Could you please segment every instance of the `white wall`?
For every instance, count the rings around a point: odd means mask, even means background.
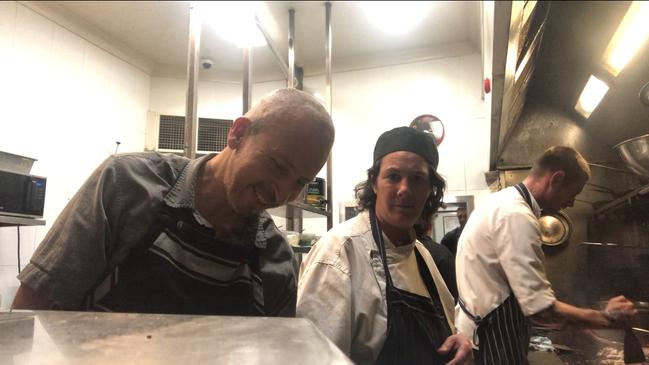
[[[447,180],[447,195],[478,195],[477,202],[487,189],[483,175],[488,169],[490,130],[488,102],[481,100],[481,67],[480,54],[471,54],[407,64],[334,74],[332,82],[333,98],[333,117],[336,127],[336,139],[333,151],[334,181],[334,208],[338,208],[340,201],[353,200],[353,188],[357,183],[366,179],[366,171],[371,165],[374,145],[380,134],[394,127],[407,126],[416,117],[422,114],[433,114],[442,120],[445,126],[445,139],[439,147],[440,161],[438,170]],[[324,79],[320,77],[305,79],[305,86],[319,93],[324,93]]]
[[[32,174],[47,177],[47,186],[44,218],[48,223],[44,227],[21,227],[21,264],[26,264],[40,241],[66,203],[96,166],[104,159],[115,151],[116,141],[121,141],[119,152],[143,150],[147,111],[149,106],[150,76],[132,65],[112,55],[21,4],[14,2],[0,2],[0,102],[2,115],[0,119],[0,150],[38,159],[32,170]],[[7,309],[18,285],[16,249],[17,237],[16,227],[0,228],[0,309]]]
[[[197,113],[199,117],[221,119],[234,119],[242,115],[242,87],[241,83],[209,81],[198,81],[198,94]],[[180,79],[161,77],[151,77],[150,110],[159,114],[185,116],[185,110],[187,83],[186,79]],[[254,83],[252,87],[252,103],[255,104],[260,98],[274,90],[286,86],[286,81],[273,81],[275,82]]]
[[[332,82],[333,96],[333,118],[336,128],[336,139],[333,151],[334,224],[339,221],[338,203],[353,200],[353,186],[366,178],[366,170],[371,166],[373,148],[377,138],[383,132],[394,127],[407,125],[417,116],[423,114],[435,114],[445,123],[446,137],[439,149],[440,155],[439,171],[447,180],[449,201],[456,195],[475,195],[476,206],[488,192],[483,176],[488,169],[490,131],[488,94],[486,101],[481,99],[482,75],[481,59],[478,53],[463,55],[407,64],[356,71],[334,73]],[[199,82],[198,114],[202,117],[235,118],[241,114],[241,84],[222,82]],[[151,110],[155,112],[182,115],[184,110],[185,80],[153,77],[151,83]],[[283,81],[253,84],[253,103],[265,94],[284,85]],[[305,90],[323,95],[325,85],[323,75],[304,78]],[[305,219],[305,230],[322,234],[326,229],[326,220],[318,218]],[[276,219],[277,225],[284,225],[284,219]],[[326,177],[325,169],[318,176]]]

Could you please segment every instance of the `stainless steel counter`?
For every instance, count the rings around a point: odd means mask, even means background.
[[[621,330],[600,330],[578,329],[568,329],[559,331],[547,330],[537,330],[538,334],[548,337],[556,348],[560,350],[559,357],[565,364],[576,365],[591,365],[614,364],[623,363],[623,344],[624,332]],[[641,342],[646,348],[645,352],[649,349],[646,342],[641,338]]]
[[[310,322],[304,319],[281,318],[170,315],[73,312],[50,311],[0,313],[0,364],[64,364],[68,365],[85,364],[154,364],[158,365],[171,364],[269,364],[353,364],[350,360]]]

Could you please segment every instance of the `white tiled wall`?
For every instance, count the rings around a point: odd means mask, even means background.
[[[407,64],[334,74],[332,83],[333,95],[333,117],[336,128],[336,139],[333,151],[334,223],[339,221],[339,202],[353,200],[353,186],[366,178],[366,170],[371,165],[373,147],[379,135],[388,129],[409,124],[419,114],[434,114],[444,122],[446,127],[446,137],[440,148],[440,173],[446,177],[448,186],[447,195],[474,195],[477,205],[487,190],[483,173],[488,170],[490,130],[488,100],[481,100],[481,62],[479,53]],[[241,84],[201,82],[199,86],[198,116],[221,118],[233,118],[241,115]],[[152,77],[151,110],[161,113],[173,113],[183,115],[185,80]],[[305,90],[324,95],[325,82],[322,76],[304,78]],[[253,85],[253,102],[271,90],[284,86],[283,81]],[[305,229],[319,234],[326,230],[326,220],[317,218],[305,219]],[[284,225],[283,219],[275,219],[278,225]],[[326,176],[324,169],[319,175]]]
[[[117,58],[17,2],[0,2],[0,150],[39,159],[32,168],[32,174],[48,177],[44,217],[48,224],[43,227],[21,227],[21,264],[27,263],[33,251],[66,203],[96,166],[115,150],[115,141],[121,141],[119,152],[143,150],[147,111],[149,106],[150,76],[126,62]],[[15,227],[0,228],[0,309],[8,308],[18,285],[16,249],[17,231]]]

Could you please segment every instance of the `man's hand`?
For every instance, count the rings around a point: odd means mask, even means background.
[[[448,337],[440,347],[437,351],[442,354],[447,354],[452,351],[454,351],[455,355],[452,361],[446,364],[449,365],[469,365],[473,363],[473,358],[472,347],[471,342],[467,338],[460,334],[456,334]]]
[[[603,312],[604,316],[611,322],[611,325],[617,327],[622,326],[631,322],[637,314],[638,312],[633,303],[626,298],[624,296],[620,295],[609,300]]]

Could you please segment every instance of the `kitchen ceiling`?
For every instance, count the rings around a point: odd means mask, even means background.
[[[638,93],[642,86],[649,81],[649,42],[645,43],[638,53],[611,84],[607,94],[587,121],[573,110],[579,96],[590,75],[597,75],[602,71],[601,64],[602,55],[631,2],[573,2],[553,1],[536,68],[529,91],[528,101],[545,103],[558,107],[573,116],[587,132],[609,148],[626,139],[649,133],[649,108],[639,101]]]
[[[380,61],[396,63],[412,61],[413,55],[430,54],[437,50],[460,44],[466,45],[476,52],[480,52],[480,2],[431,2],[431,10],[421,22],[409,33],[399,36],[392,36],[379,31],[356,2],[334,2],[332,7],[333,59],[333,71],[377,66]],[[54,2],[37,2],[43,6],[56,7],[64,13],[107,35],[150,60],[154,64],[153,75],[184,76],[187,54],[188,2],[156,1],[59,1]],[[296,12],[296,64],[304,68],[306,76],[324,72],[324,45],[325,11],[323,2],[278,1],[263,3],[260,20],[270,34],[280,53],[287,59],[288,9],[293,8]],[[201,57],[214,60],[212,70],[200,76],[204,79],[217,79],[239,81],[242,73],[241,50],[221,38],[206,24],[203,28]],[[255,80],[279,80],[285,78],[267,46],[254,49],[253,63]]]

